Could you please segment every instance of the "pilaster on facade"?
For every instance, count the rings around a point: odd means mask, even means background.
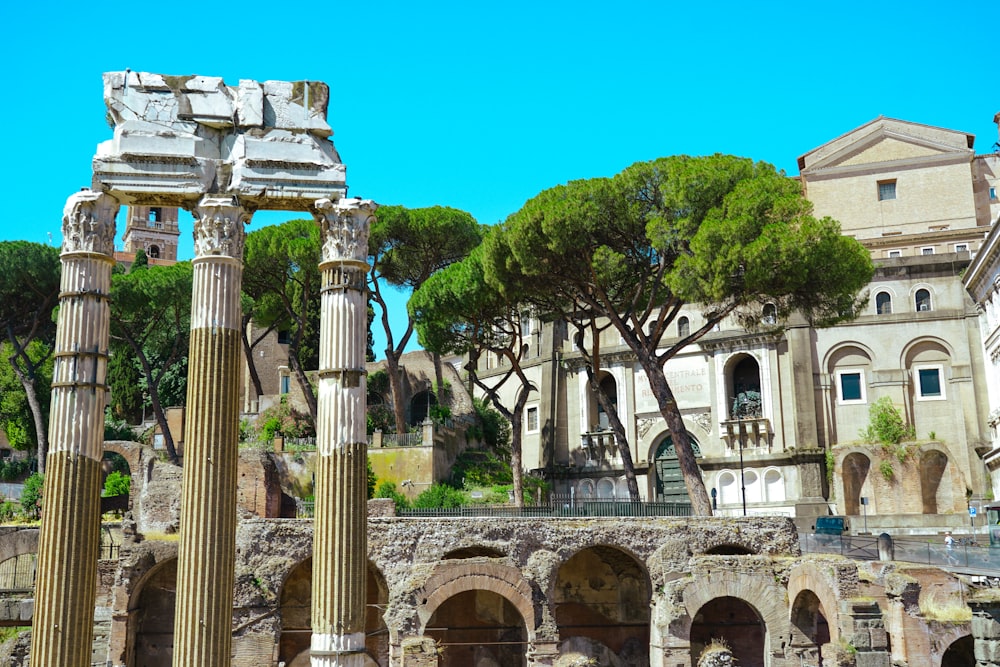
[[[100,521],[101,466],[110,320],[109,305],[115,219],[119,206],[114,197],[87,190],[70,195],[64,210],[60,304],[55,343],[50,416],[49,449],[45,470],[45,515],[39,538],[35,615],[33,623],[32,664],[41,667],[88,667],[91,661]]]
[[[173,664],[177,667],[192,665],[221,667],[230,665],[232,611],[235,553],[239,402],[239,367],[242,351],[240,333],[240,301],[245,225],[252,215],[232,196],[205,196],[195,210],[195,250],[188,380],[187,415],[184,442],[184,471],[181,510]]]
[[[372,201],[355,199],[340,200],[320,199],[312,209],[321,231],[322,257],[319,269],[322,275],[318,394],[317,401],[317,468],[315,494],[311,659],[313,667],[361,667],[365,661],[365,597],[367,557],[367,459],[365,366],[367,309],[366,284],[368,235],[371,218],[377,206]]]

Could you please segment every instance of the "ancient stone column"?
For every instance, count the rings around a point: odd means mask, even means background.
[[[49,424],[49,448],[45,470],[44,507],[39,543],[31,654],[31,664],[37,667],[87,667],[91,664],[100,524],[101,466],[110,318],[109,305],[117,203],[111,196],[84,190],[69,197],[64,211],[60,305],[57,326]]]
[[[317,468],[316,472],[313,567],[311,664],[315,667],[360,667],[364,666],[367,547],[367,468],[365,360],[367,323],[366,282],[369,223],[376,206],[372,201],[318,199],[313,213],[321,228],[322,256],[320,267],[322,278],[317,429]]]
[[[240,302],[245,225],[251,216],[233,197],[205,196],[195,210],[191,335],[188,368],[187,416],[184,439],[183,470],[173,660],[174,667],[226,667],[230,665],[235,552],[240,353]]]

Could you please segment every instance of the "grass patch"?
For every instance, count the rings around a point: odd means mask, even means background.
[[[926,619],[946,623],[962,623],[971,621],[972,615],[971,609],[963,603],[950,598],[941,601],[933,595],[919,603],[920,612]]]
[[[168,533],[153,531],[142,534],[144,539],[152,541],[175,542],[179,541],[179,533]]]

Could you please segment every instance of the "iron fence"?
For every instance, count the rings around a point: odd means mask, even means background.
[[[930,565],[947,569],[951,569],[1000,573],[1000,549],[958,543],[948,546],[941,542],[930,542],[926,540],[899,538],[892,538],[893,560]],[[803,552],[814,553],[834,553],[861,560],[878,560],[878,538],[873,536],[828,535],[800,534],[800,545]]]
[[[512,505],[476,504],[452,508],[414,509],[402,510],[397,514],[402,517],[593,517],[686,517],[692,515],[691,505],[683,503],[651,502],[637,502],[606,500],[577,501],[573,503],[565,503],[551,502],[547,504],[518,507]]]
[[[36,554],[30,553],[11,558],[0,563],[0,592],[7,593],[27,593],[33,590],[35,583],[36,566],[37,558]]]

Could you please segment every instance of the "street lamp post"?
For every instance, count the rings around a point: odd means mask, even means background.
[[[738,425],[737,442],[739,449],[740,466],[741,488],[743,515],[745,518],[747,515],[747,509],[745,485],[743,449],[742,415],[738,413]]]

